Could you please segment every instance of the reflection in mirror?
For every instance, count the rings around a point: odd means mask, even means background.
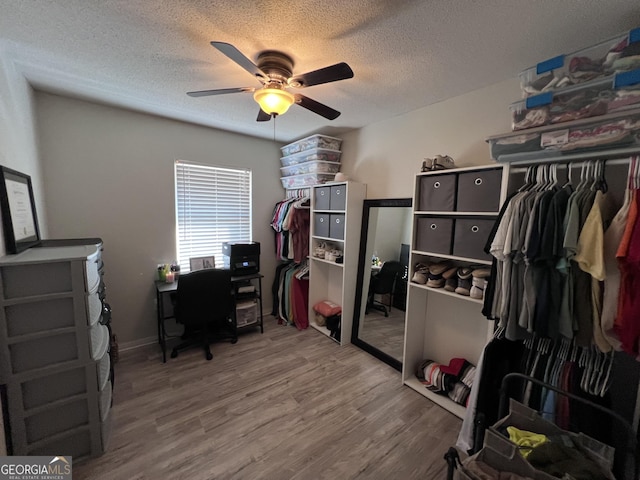
[[[411,229],[411,199],[369,199],[364,201],[357,282],[352,335],[352,343],[374,355],[395,368],[401,371],[403,353],[408,264]]]

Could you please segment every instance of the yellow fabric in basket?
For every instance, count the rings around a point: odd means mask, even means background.
[[[521,454],[526,458],[534,448],[548,441],[547,437],[543,434],[539,434],[519,429],[515,427],[509,426],[507,430],[510,440],[518,446]]]

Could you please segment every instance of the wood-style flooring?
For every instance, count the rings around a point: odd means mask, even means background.
[[[242,334],[237,344],[217,343],[212,345],[214,359],[208,363],[199,347],[188,350],[162,364],[158,346],[150,346],[122,353],[117,364],[113,408],[113,428],[108,451],[102,456],[73,466],[74,479],[191,479],[300,479],[403,479],[446,479],[446,463],[442,456],[456,441],[460,420],[401,383],[400,373],[353,345],[342,346],[313,329],[298,331],[295,327],[278,325],[272,317],[265,317],[265,334],[254,331]]]

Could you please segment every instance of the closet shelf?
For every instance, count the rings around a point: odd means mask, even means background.
[[[321,326],[316,323],[314,319],[310,319],[309,324],[315,329],[328,337],[334,341],[338,343],[340,343],[339,341],[332,337],[330,335],[331,332],[325,326]]]
[[[415,216],[426,215],[434,216],[453,217],[465,216],[482,217],[495,217],[499,215],[499,212],[472,212],[450,211],[415,211],[414,214]]]
[[[331,261],[323,259],[316,257],[310,257],[313,261],[327,264],[332,265],[343,268],[344,264],[339,264],[333,261]]]
[[[346,210],[337,210],[317,209],[319,210],[314,210],[315,213],[320,213],[339,214],[343,213],[342,214],[346,213]]]
[[[607,159],[622,158],[633,154],[640,153],[640,144],[626,148],[615,148],[569,154],[561,154],[552,151],[548,152],[527,152],[501,155],[499,158],[499,163],[508,163],[514,167],[520,164],[543,163],[551,163],[555,162],[562,163],[567,163],[573,161],[580,161],[592,159]]]
[[[411,388],[433,402],[461,419],[464,418],[466,411],[465,407],[456,403],[446,396],[428,390],[417,378],[411,378],[404,381],[405,385]]]
[[[313,239],[324,240],[324,241],[339,242],[344,243],[344,240],[342,239],[327,237],[315,236],[316,235],[312,236]]]
[[[451,255],[436,253],[414,250],[412,250],[411,254],[421,255],[429,257],[441,258],[460,261],[468,263],[475,264],[492,265],[492,260],[486,260],[470,258]]]
[[[428,287],[425,285],[409,282],[409,285],[414,288],[424,289],[430,292],[433,292],[453,297],[457,299],[468,301],[474,303],[483,304],[483,299],[477,299],[462,295],[452,292],[448,291],[443,288],[438,288]]]

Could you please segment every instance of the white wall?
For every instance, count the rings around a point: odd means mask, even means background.
[[[458,167],[491,163],[488,144],[483,140],[488,136],[510,131],[509,104],[520,98],[519,82],[515,78],[449,100],[355,130],[343,135],[342,171],[350,175],[351,179],[367,184],[367,199],[413,197],[414,175],[419,172],[424,158],[439,154],[452,156]]]
[[[273,206],[285,196],[279,178],[279,144],[272,142],[154,116],[36,91],[36,113],[42,166],[45,178],[46,207],[51,238],[100,237],[104,240],[105,278],[108,300],[113,310],[113,328],[121,343],[128,344],[156,339],[154,278],[157,264],[171,261],[176,255],[174,188],[174,161],[178,159],[213,165],[247,167],[253,171],[253,239],[262,243],[261,268],[264,274],[263,289],[269,293],[276,261],[274,253],[274,234],[270,224]],[[264,295],[264,311],[271,309],[270,295]]]
[[[16,65],[14,57],[14,45],[0,39],[0,165],[10,168],[31,176],[40,230],[45,236],[47,232],[47,219],[44,204],[44,196],[42,190],[42,177],[38,159],[36,138],[33,127],[34,121],[33,91],[21,72],[20,67]],[[3,235],[0,235],[0,257],[6,253]]]

